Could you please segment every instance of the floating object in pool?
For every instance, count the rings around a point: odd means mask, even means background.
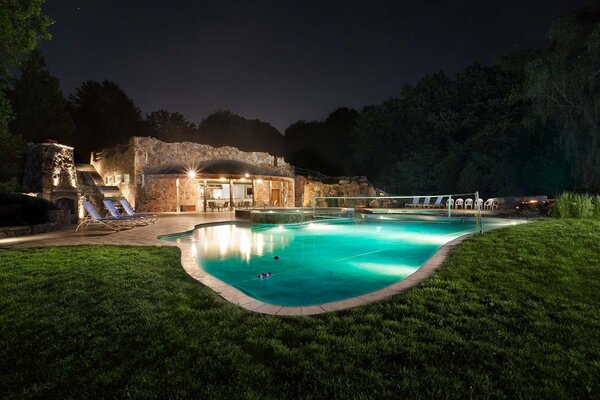
[[[273,257],[275,261],[276,260],[279,260],[279,255],[278,257],[277,255]]]
[[[266,272],[268,273],[259,273],[257,277],[260,279],[263,279],[268,278],[272,276],[272,273],[270,272]]]

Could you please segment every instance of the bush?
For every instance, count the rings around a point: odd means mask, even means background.
[[[600,211],[597,206],[595,211],[591,195],[585,194],[579,194],[568,192],[564,192],[557,197],[556,207],[560,218],[589,218],[596,215],[596,212],[600,213]]]
[[[53,203],[44,199],[18,193],[0,192],[0,226],[23,225],[30,225],[39,224],[47,222],[47,211],[58,209]],[[1,212],[6,209],[8,213]]]
[[[594,195],[596,196],[592,196],[592,203],[593,209],[592,211],[594,220],[595,219],[600,219],[600,195]]]

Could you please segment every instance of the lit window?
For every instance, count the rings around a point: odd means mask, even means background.
[[[130,181],[130,175],[128,174],[124,174],[123,177],[123,182],[125,183],[129,183]]]
[[[113,176],[108,176],[107,179],[107,185],[112,185],[113,183]]]
[[[122,175],[116,175],[115,178],[115,185],[119,185],[122,181]]]

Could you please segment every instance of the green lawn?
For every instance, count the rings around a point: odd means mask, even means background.
[[[228,303],[185,274],[179,263],[179,252],[177,248],[88,246],[0,251],[0,397],[17,398],[295,398],[390,398],[405,395],[414,398],[600,398],[600,222],[547,220],[487,233],[464,242],[435,276],[415,288],[386,301],[343,312],[311,317],[273,317],[248,312]]]

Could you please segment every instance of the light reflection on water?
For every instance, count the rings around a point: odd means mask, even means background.
[[[189,235],[165,240],[175,240],[182,245],[189,245],[198,265],[208,273],[233,286],[250,296],[267,303],[288,306],[307,306],[345,299],[381,289],[403,279],[414,272],[430,258],[440,246],[465,233],[478,231],[474,222],[458,221],[452,224],[431,222],[417,223],[393,222],[373,222],[344,224],[312,223],[301,226],[237,226],[233,224],[214,225],[198,228]],[[260,279],[259,275],[268,272],[273,273],[268,279]],[[503,221],[499,226],[511,223]]]

